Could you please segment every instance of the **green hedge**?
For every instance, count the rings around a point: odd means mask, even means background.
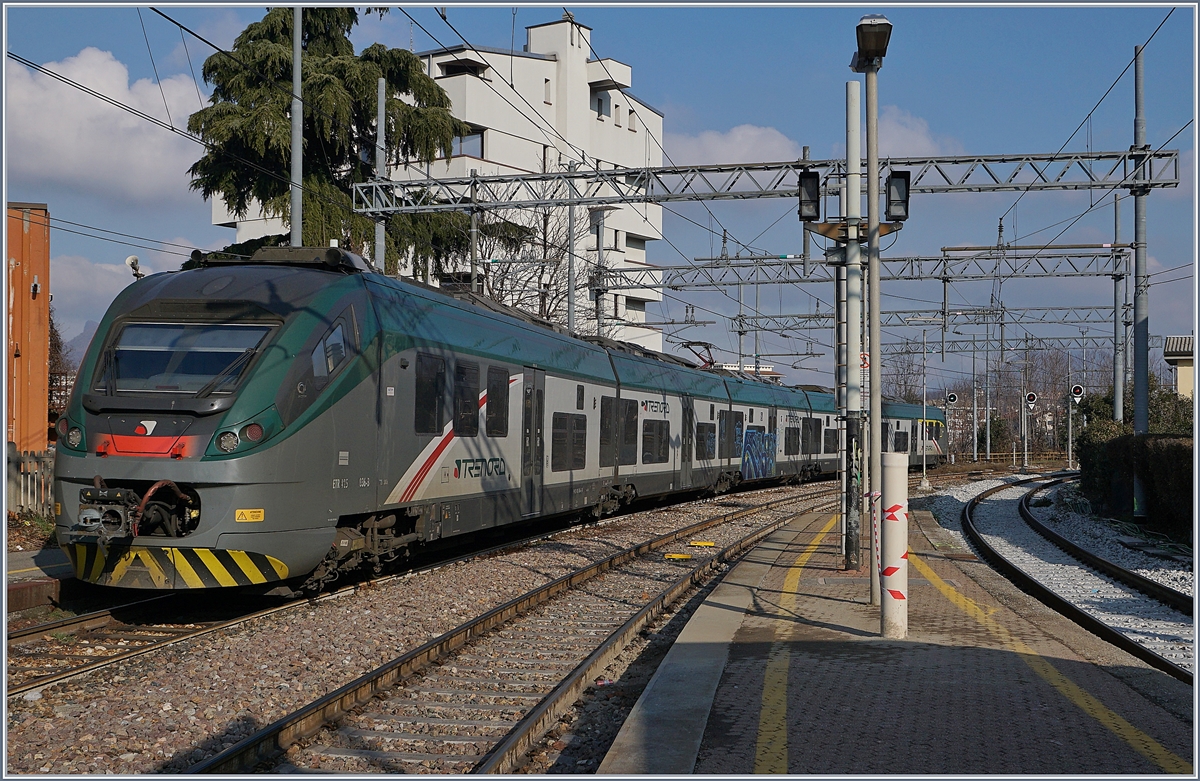
[[[1078,441],[1082,491],[1096,509],[1112,515],[1130,517],[1133,510],[1132,484],[1135,470],[1142,480],[1145,492],[1148,526],[1179,541],[1192,542],[1193,474],[1193,438],[1162,434],[1136,436],[1123,433],[1124,426],[1108,421],[1097,421]]]

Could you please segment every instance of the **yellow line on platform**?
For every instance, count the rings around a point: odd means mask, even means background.
[[[1193,774],[1193,766],[1105,706],[1096,698],[1071,680],[1019,638],[1015,637],[1001,624],[991,617],[992,613],[945,582],[926,564],[914,556],[910,550],[908,561],[953,604],[975,620],[1015,653],[1041,677],[1070,701],[1164,771],[1170,773]]]
[[[786,641],[777,641],[772,644],[765,670],[754,769],[754,773],[788,774],[787,729],[787,682],[790,663],[790,649]],[[794,614],[796,609],[796,595],[802,570],[817,550],[826,535],[837,523],[839,516],[835,513],[830,520],[792,564],[785,579],[780,602],[784,614]]]
[[[8,575],[20,574],[37,571],[48,571],[52,569],[57,569],[70,568],[71,564],[68,562],[64,562],[59,564],[47,565],[43,567],[36,567],[14,570],[7,570]]]

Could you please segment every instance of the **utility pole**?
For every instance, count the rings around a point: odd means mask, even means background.
[[[987,327],[987,337],[985,345],[985,455],[985,461],[990,462],[992,457],[990,416],[991,410],[991,369],[990,358],[991,330],[990,323]]]
[[[973,462],[978,462],[978,391],[976,375],[976,359],[975,336],[973,333],[972,338],[972,432]]]
[[[1114,336],[1113,385],[1113,413],[1115,422],[1123,422],[1125,359],[1125,340],[1122,325],[1124,312],[1122,306],[1122,292],[1125,276],[1121,273],[1113,273],[1114,289],[1114,312],[1113,316]],[[1114,253],[1118,252],[1115,247],[1120,244],[1120,194],[1115,192],[1113,197],[1114,213]],[[1117,262],[1114,254],[1114,271],[1117,271]]]
[[[470,270],[471,278],[471,293],[479,293],[478,282],[478,210],[476,206],[477,196],[477,169],[471,169],[471,205],[470,242],[471,264]]]
[[[386,130],[386,78],[380,77],[377,84],[377,131],[375,163],[375,174],[378,179],[386,178],[385,134]],[[377,217],[375,225],[375,252],[374,265],[382,274],[385,270],[385,218]]]
[[[302,55],[302,7],[296,6],[293,15],[293,43],[291,129],[291,149],[290,220],[291,224],[290,243],[293,247],[303,247],[302,218],[302,197],[303,107],[301,99],[302,79],[301,75]]]
[[[1146,200],[1149,190],[1146,184],[1145,158],[1141,158],[1135,169],[1133,192],[1135,220],[1134,230],[1135,262],[1134,337],[1134,435],[1148,434],[1148,405],[1149,399],[1148,376],[1148,302]],[[1146,123],[1144,111],[1144,81],[1143,50],[1141,46],[1135,46],[1135,101],[1134,146],[1137,151],[1145,153],[1149,149],[1146,143]],[[1135,521],[1145,521],[1147,513],[1143,483],[1134,470],[1133,513]]]
[[[568,331],[572,334],[576,333],[575,306],[576,287],[575,272],[575,216],[573,204],[569,203],[567,207],[568,225],[567,249],[568,253],[568,293],[567,297]],[[571,172],[575,171],[577,165],[575,161],[570,161],[568,167]],[[571,195],[574,196],[574,184],[572,179],[571,190]]]
[[[1072,469],[1073,459],[1073,412],[1072,408],[1074,403],[1072,398],[1068,398],[1067,402],[1068,420],[1067,445],[1067,467],[1068,471]],[[1072,354],[1068,350],[1067,385],[1069,392],[1072,387]]]
[[[847,233],[845,274],[846,282],[846,440],[847,490],[847,535],[848,543],[847,569],[857,570],[861,564],[861,501],[862,497],[860,432],[861,414],[861,371],[860,367],[862,311],[861,248],[859,241],[859,226],[861,215],[861,175],[859,82],[851,81],[846,83],[846,137],[847,141],[846,216]]]

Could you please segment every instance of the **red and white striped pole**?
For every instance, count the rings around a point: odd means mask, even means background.
[[[908,493],[908,453],[882,453],[882,492],[880,530],[881,542],[880,582],[881,586],[881,636],[891,639],[903,639],[907,637],[908,623],[907,619],[908,517],[909,504]]]

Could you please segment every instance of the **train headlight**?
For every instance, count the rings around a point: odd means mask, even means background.
[[[219,435],[217,442],[219,448],[226,453],[231,453],[236,449],[239,443],[239,439],[237,434],[233,432],[225,432]]]
[[[77,427],[72,427],[67,432],[65,436],[65,441],[68,446],[76,449],[82,441],[82,431]]]
[[[264,427],[258,423],[252,423],[241,429],[241,436],[249,442],[256,443],[262,440],[264,435]]]

